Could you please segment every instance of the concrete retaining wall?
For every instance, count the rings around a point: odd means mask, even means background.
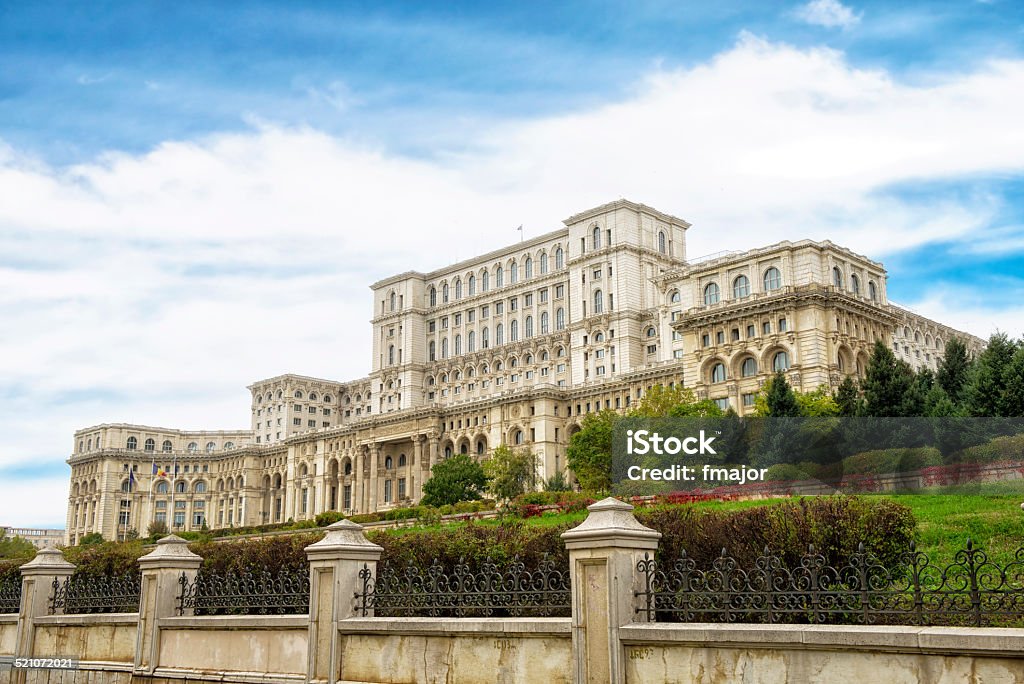
[[[569,618],[527,619],[454,619],[382,618],[377,619],[351,619],[340,622],[340,680],[348,682],[378,682],[392,684],[411,682],[443,682],[447,684],[488,684],[496,682],[542,682],[546,684],[572,684],[572,648]]]

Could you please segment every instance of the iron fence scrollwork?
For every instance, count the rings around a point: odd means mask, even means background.
[[[543,617],[568,616],[571,606],[569,572],[558,569],[546,554],[535,570],[529,570],[517,556],[507,567],[500,567],[489,558],[475,571],[461,559],[451,573],[446,573],[438,558],[425,570],[411,564],[399,569],[381,563],[375,578],[366,563],[360,571],[361,590],[355,594],[356,612],[366,617],[372,609],[376,617],[464,617],[468,616],[491,617]]]
[[[655,560],[647,554],[637,564],[644,588],[635,592],[640,605],[635,609],[650,621],[799,623],[888,624],[999,626],[1024,621],[1024,548],[1018,549],[1012,560],[1002,566],[989,560],[987,554],[968,541],[965,548],[957,552],[952,563],[942,569],[932,564],[927,555],[913,548],[901,554],[898,566],[890,569],[882,565],[860,545],[844,567],[829,567],[824,556],[811,546],[795,568],[787,568],[780,557],[765,549],[752,568],[743,568],[723,550],[710,569],[700,570],[684,550],[669,569],[659,568]]]
[[[223,574],[199,571],[194,581],[190,581],[187,574],[183,572],[178,581],[179,587],[177,613],[182,616],[190,608],[195,615],[218,615],[303,614],[309,611],[310,584],[308,570],[294,570],[272,574],[268,571],[232,573]]]
[[[110,576],[73,575],[64,579],[54,578],[49,599],[49,613],[54,614],[59,610],[65,614],[122,613],[138,612],[141,586],[141,577],[136,575]]]
[[[22,582],[20,578],[11,578],[0,583],[0,614],[18,613],[20,609],[21,596],[22,590]]]

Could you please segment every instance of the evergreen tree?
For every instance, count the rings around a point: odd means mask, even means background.
[[[924,415],[928,417],[952,417],[958,415],[957,407],[940,384],[936,383],[928,393],[925,398],[924,407]]]
[[[937,381],[951,401],[958,405],[962,403],[964,389],[970,377],[972,363],[968,355],[966,346],[962,339],[954,337],[946,344],[944,354],[938,366]]]
[[[765,393],[766,405],[766,415],[772,417],[799,417],[801,413],[795,394],[782,371],[775,374],[771,379]]]
[[[879,340],[875,345],[868,363],[863,383],[864,401],[862,415],[873,417],[901,417],[914,414],[908,412],[917,409],[918,416],[924,400],[918,393],[920,388],[916,385],[914,373],[908,364],[896,358],[888,347]]]
[[[1008,370],[1019,346],[1009,339],[1005,333],[995,333],[990,338],[986,349],[979,355],[968,383],[964,389],[964,406],[967,414],[974,416],[1000,416],[1007,415],[1011,409],[1012,402],[1007,395],[1006,381],[1013,373]]]
[[[1022,341],[1004,371],[1004,396],[1002,404],[1003,415],[1009,417],[1024,417],[1024,341]]]
[[[846,376],[838,387],[834,395],[834,399],[839,411],[838,415],[845,417],[849,417],[857,415],[859,411],[860,400],[859,391],[856,383],[851,376]]]

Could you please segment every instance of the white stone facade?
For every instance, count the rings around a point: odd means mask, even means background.
[[[311,518],[321,511],[368,512],[416,502],[433,463],[459,452],[482,458],[501,443],[529,447],[538,457],[541,478],[564,470],[567,441],[583,415],[604,409],[625,410],[655,384],[681,384],[742,414],[752,410],[753,395],[775,368],[786,370],[793,385],[804,390],[837,385],[845,374],[861,374],[874,341],[883,340],[914,367],[936,367],[948,339],[959,335],[977,350],[982,342],[889,303],[883,265],[829,242],[788,242],[691,262],[686,259],[687,222],[640,204],[621,200],[571,216],[562,229],[429,273],[407,272],[373,283],[373,350],[369,376],[346,383],[289,374],[252,383],[251,430],[235,432],[190,432],[117,424],[96,426],[76,432],[67,526],[69,543],[94,530],[110,539],[159,519],[176,529],[249,525]]]

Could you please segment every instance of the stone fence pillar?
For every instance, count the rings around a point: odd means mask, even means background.
[[[574,683],[579,684],[625,684],[625,666],[619,636],[619,627],[644,618],[636,617],[634,592],[643,588],[636,567],[645,552],[653,553],[657,548],[661,534],[640,524],[632,514],[633,506],[613,498],[607,498],[588,507],[589,515],[580,525],[562,534],[569,552],[572,593],[572,643],[574,662]]]
[[[319,680],[334,684],[340,669],[338,642],[339,621],[354,616],[356,612],[354,595],[362,590],[360,572],[365,564],[374,578],[383,549],[366,538],[361,525],[343,519],[327,527],[326,537],[306,547],[305,551],[310,565],[310,602],[307,681]]]
[[[49,600],[54,579],[62,583],[74,573],[75,566],[64,559],[61,551],[54,548],[46,548],[38,552],[34,559],[21,566],[22,591],[16,637],[15,656],[20,657],[29,657],[33,655],[36,619],[49,614]],[[13,681],[18,682],[24,681],[26,670],[16,670]]]
[[[194,582],[203,559],[188,549],[186,540],[172,534],[158,540],[156,549],[138,560],[142,572],[137,642],[134,667],[137,674],[152,674],[159,662],[159,619],[177,615],[178,597],[181,591],[180,578],[183,572],[190,583]]]

